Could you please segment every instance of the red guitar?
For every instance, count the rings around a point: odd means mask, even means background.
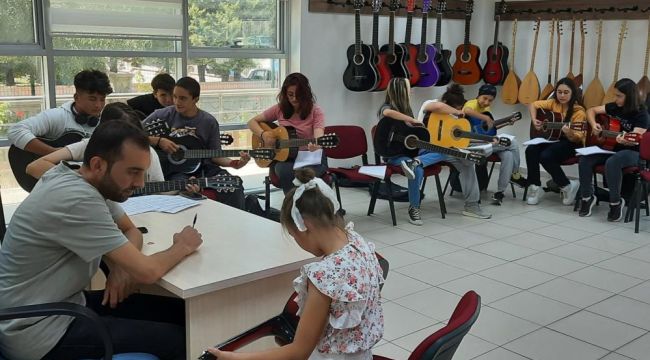
[[[621,125],[619,119],[603,114],[598,114],[596,117],[596,122],[601,125],[603,130],[597,135],[591,133],[588,143],[591,145],[595,145],[607,150],[613,150],[618,144],[616,139],[619,135],[623,135],[624,139],[631,142],[639,143],[641,139],[641,134],[621,131]]]
[[[508,59],[509,51],[507,47],[498,41],[500,14],[505,13],[505,3],[501,3],[496,5],[498,8],[498,13],[495,17],[494,43],[487,48],[487,61],[483,70],[483,78],[485,82],[494,85],[501,85],[505,79],[506,75],[509,71],[507,63]]]
[[[387,54],[379,51],[378,38],[378,33],[379,13],[382,7],[382,0],[372,0],[373,18],[373,32],[372,47],[374,55],[374,60],[379,79],[376,86],[372,91],[382,91],[386,89],[392,76],[390,68],[387,61]]]
[[[404,63],[410,75],[410,86],[416,86],[420,78],[420,72],[417,64],[418,46],[411,44],[410,40],[411,38],[412,19],[415,6],[415,0],[407,0],[407,20],[405,38],[404,43],[400,44],[402,46],[405,56]]]
[[[465,16],[465,39],[463,44],[459,45],[456,49],[456,60],[453,66],[453,79],[456,83],[464,85],[471,85],[481,81],[482,71],[479,63],[480,53],[479,47],[470,43],[470,29],[471,15],[473,11],[473,0],[468,0],[467,2]]]

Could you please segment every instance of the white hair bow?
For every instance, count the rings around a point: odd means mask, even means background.
[[[336,212],[341,207],[332,188],[319,178],[315,178],[302,185],[296,178],[293,184],[299,185],[297,189],[295,190],[293,198],[293,203],[291,211],[291,215],[298,230],[302,232],[307,231],[302,216],[296,205],[297,200],[303,195],[304,191],[318,187],[322,194],[331,201]]]

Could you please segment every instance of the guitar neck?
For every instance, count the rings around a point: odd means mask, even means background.
[[[534,68],[536,53],[537,46],[539,33],[539,23],[538,23],[536,31],[534,40],[532,57],[531,61],[530,70],[532,73],[534,70]]]
[[[545,128],[555,130],[560,129],[566,125],[568,125],[571,123],[569,122],[548,122],[544,124],[544,126]]]
[[[391,9],[389,19],[389,52],[390,56],[395,54],[394,33],[394,23],[395,11]]]
[[[360,9],[355,9],[355,55],[357,56],[361,55],[361,41],[360,20]]]
[[[516,45],[517,24],[518,21],[515,17],[513,24],[512,45],[511,44],[512,54],[510,58],[509,69],[514,72],[514,64]]]
[[[206,159],[216,157],[240,157],[240,151],[250,152],[254,158],[254,150],[227,150],[205,149],[189,149],[184,151],[183,158],[188,159]]]
[[[615,67],[614,76],[615,81],[619,80],[618,79],[620,64],[620,57],[621,55],[624,36],[625,31],[626,31],[627,22],[625,19],[621,27],[621,33],[619,37],[619,40],[617,52],[616,63]]]
[[[550,25],[549,51],[548,68],[548,83],[551,83],[552,66],[553,62],[554,36],[555,34],[555,19],[552,19]]]
[[[436,41],[435,41],[437,49],[441,50],[441,28],[442,18],[442,14],[443,13],[440,12],[436,13]]]
[[[419,55],[420,57],[424,56],[424,55],[426,51],[426,39],[427,27],[428,13],[423,11],[422,16],[421,37],[421,39],[419,49]]]
[[[451,156],[465,159],[468,158],[468,154],[464,152],[457,150],[439,146],[430,143],[422,140],[416,140],[416,146],[417,148],[431,151]]]
[[[494,127],[498,129],[504,126],[507,124],[511,123],[514,116],[512,115],[498,120],[496,120],[494,122]]]
[[[649,17],[648,28],[647,41],[645,58],[643,76],[647,75],[648,71],[648,67],[650,58],[650,19]]]
[[[495,137],[476,133],[458,130],[455,130],[453,134],[454,136],[462,138],[466,138],[471,139],[483,141],[490,142],[494,141]]]
[[[464,46],[463,55],[466,56],[469,54],[470,36],[470,30],[471,14],[470,16],[469,14],[465,16],[465,29]]]
[[[580,65],[579,74],[583,74],[584,68],[584,63],[585,43],[585,34],[584,23],[580,23],[582,24],[581,29],[581,40],[580,59]]]
[[[136,189],[132,195],[143,195],[150,194],[173,191],[178,191],[185,190],[187,184],[196,184],[203,188],[207,186],[207,178],[200,178],[196,179],[189,179],[177,180],[154,182],[146,182],[143,188]]]
[[[497,15],[495,18],[495,24],[494,41],[493,45],[494,49],[493,56],[493,61],[497,61],[496,60],[498,45],[498,35],[499,29],[500,15]]]
[[[378,31],[379,13],[377,12],[373,12],[373,35],[372,46],[375,53],[376,54],[380,53],[379,52],[378,35]]]
[[[620,135],[621,135],[625,134],[623,132],[619,132],[608,130],[602,130],[600,134],[602,135],[600,136],[614,138]]]
[[[560,55],[559,57],[560,52],[561,42],[561,22],[559,19],[556,24],[557,26],[557,36],[556,53],[555,66],[555,70],[554,79],[556,84],[559,79],[558,77],[559,73],[559,65]]]
[[[575,34],[575,19],[573,19],[572,22],[572,31],[570,45],[570,49],[569,72],[572,72],[574,56],[574,52]]]
[[[278,149],[306,146],[311,143],[316,144],[318,139],[314,138],[310,138],[308,139],[293,139],[277,140],[275,148]]]
[[[602,35],[602,20],[599,21],[598,40],[597,51],[595,69],[595,78],[598,78],[599,74],[600,59],[601,55]]]
[[[407,12],[407,20],[405,36],[405,40],[404,42],[407,46],[410,45],[411,40],[411,36],[412,20],[413,12],[411,11],[409,12]]]

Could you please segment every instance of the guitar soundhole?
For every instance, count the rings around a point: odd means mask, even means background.
[[[465,63],[469,63],[472,58],[472,57],[470,53],[465,53],[461,54],[461,61]],[[471,73],[470,71],[469,73]]]
[[[416,148],[416,141],[418,140],[417,136],[413,135],[408,135],[404,140],[404,144],[407,149],[412,150]]]
[[[390,54],[388,55],[387,56],[387,62],[392,65],[393,63],[394,65],[397,59],[396,55],[392,54],[392,55]]]
[[[424,63],[428,62],[428,53],[427,55],[426,53],[418,57],[418,59],[417,59],[419,63]]]
[[[354,64],[358,66],[359,65],[363,64],[364,60],[365,62],[365,56],[364,58],[363,54],[355,54],[353,58],[353,60]]]

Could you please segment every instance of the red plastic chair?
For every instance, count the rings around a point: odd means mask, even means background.
[[[447,325],[426,338],[416,347],[407,360],[451,360],[462,340],[469,331],[479,316],[481,304],[480,297],[475,291],[468,291],[461,299],[454,311]],[[382,356],[374,355],[373,360],[392,360]]]
[[[648,183],[650,183],[650,131],[643,134],[640,144],[639,156],[640,154],[639,170],[637,173],[636,181],[634,190],[626,216],[626,222],[631,221],[634,217],[635,223],[635,233],[639,233],[640,210],[642,200],[645,200],[646,215],[649,215],[650,209],[650,204],[648,200]],[[634,209],[634,211],[629,210]]]

